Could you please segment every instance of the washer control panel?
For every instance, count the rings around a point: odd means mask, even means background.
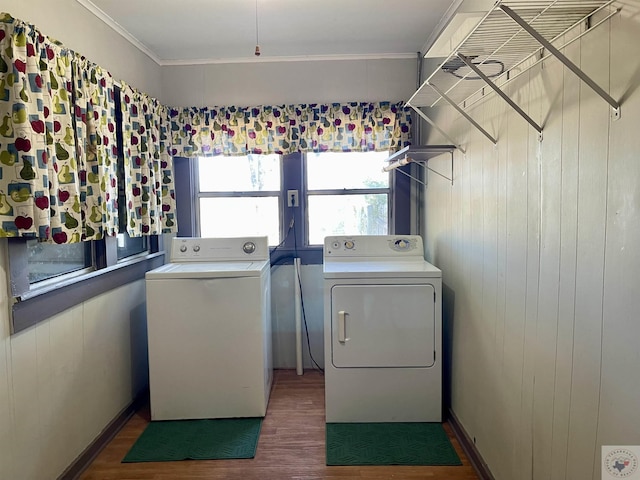
[[[325,238],[324,249],[324,257],[381,257],[392,256],[424,256],[422,238],[416,235],[390,236],[379,235],[381,236],[331,236]]]
[[[220,261],[265,260],[269,258],[268,237],[219,238],[193,237],[176,237],[172,239],[171,258],[171,263],[190,262],[213,262]]]

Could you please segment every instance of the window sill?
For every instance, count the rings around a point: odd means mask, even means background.
[[[15,334],[68,309],[96,296],[123,285],[145,278],[145,273],[164,264],[164,252],[158,252],[124,261],[112,266],[92,271],[88,273],[67,279],[62,282],[26,292],[18,297],[13,298],[11,321],[11,333]]]

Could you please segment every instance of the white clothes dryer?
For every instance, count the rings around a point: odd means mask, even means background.
[[[422,237],[406,236],[331,236],[325,238],[323,255],[324,287],[325,401],[327,422],[441,422],[442,416],[441,270],[424,260]]]
[[[270,266],[267,237],[227,238],[173,238],[170,263],[146,273],[147,318],[151,420],[247,417],[258,417],[266,414],[272,381]]]

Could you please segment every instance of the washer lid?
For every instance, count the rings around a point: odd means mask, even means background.
[[[269,268],[269,263],[266,259],[261,261],[245,262],[213,262],[191,263],[169,263],[150,271],[146,273],[145,277],[147,280],[154,279],[184,279],[217,278],[257,277],[261,276],[263,272]]]
[[[371,259],[364,261],[325,261],[323,267],[324,279],[339,278],[381,278],[398,277],[398,276],[410,278],[440,278],[442,275],[441,270],[429,263],[423,260],[400,261],[394,260]]]

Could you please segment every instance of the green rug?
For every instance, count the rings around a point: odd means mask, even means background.
[[[229,459],[254,458],[263,418],[233,418],[227,419],[156,421],[149,424],[122,461],[121,463],[173,461],[191,459],[197,460],[212,459]]]
[[[326,428],[326,465],[462,465],[459,458],[440,423],[327,423]]]

